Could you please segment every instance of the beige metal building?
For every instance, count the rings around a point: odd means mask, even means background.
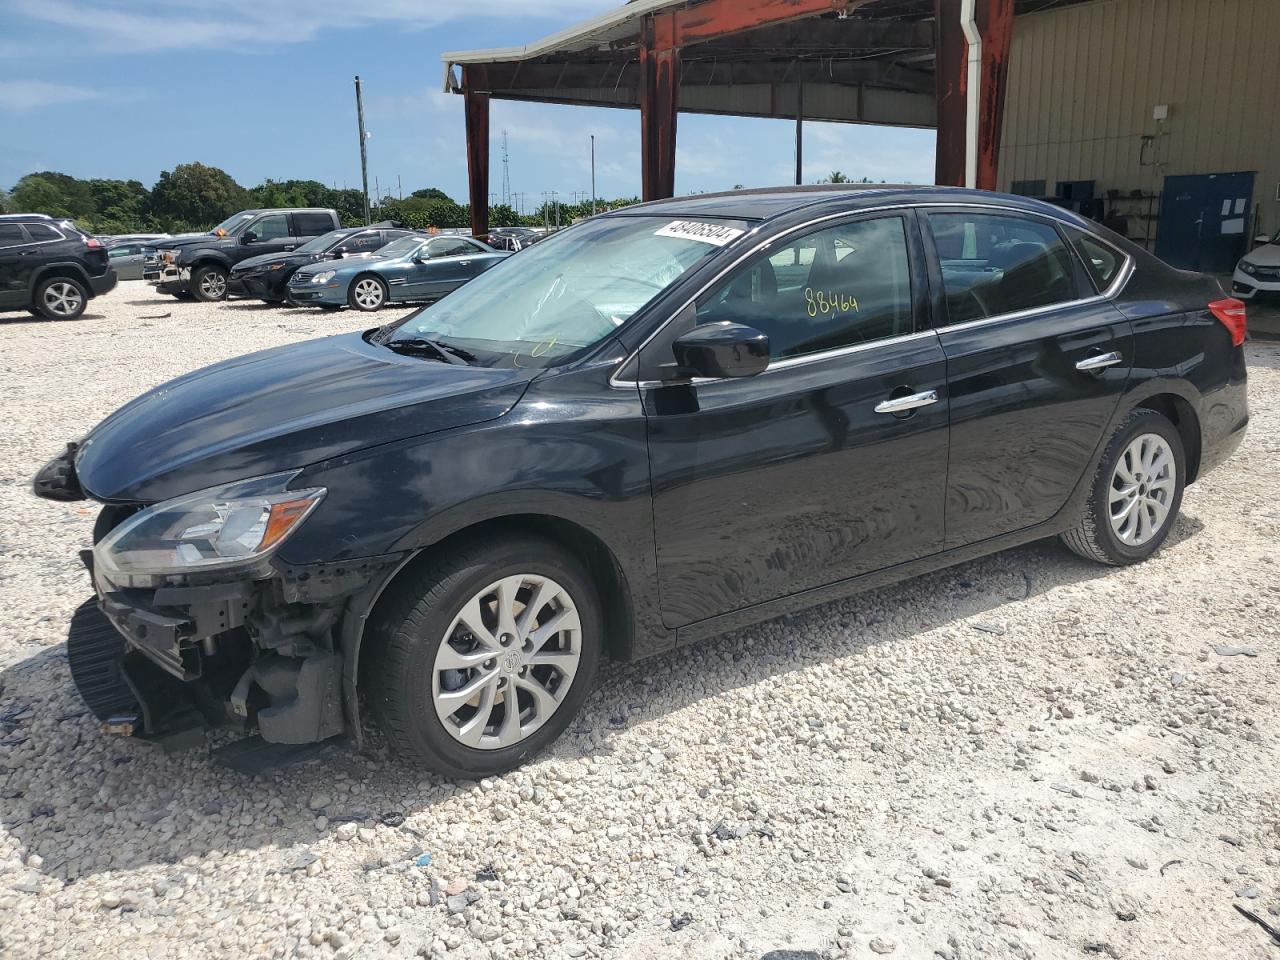
[[[1094,0],[1054,7],[1016,17],[999,160],[1000,187],[1014,192],[1055,197],[1117,227],[1177,265],[1206,270],[1227,270],[1255,235],[1280,230],[1280,0]]]

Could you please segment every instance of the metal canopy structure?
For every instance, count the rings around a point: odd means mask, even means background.
[[[801,119],[939,129],[937,182],[964,184],[967,104],[977,103],[977,186],[994,188],[1006,64],[1015,4],[1019,13],[1080,0],[633,0],[618,9],[523,47],[445,53],[445,88],[465,98],[473,231],[486,234],[489,175],[489,103],[491,98],[641,110],[643,196],[652,200],[674,193],[677,112],[795,119],[797,183],[802,165]],[[980,76],[978,97],[969,97],[968,77]],[[971,49],[981,59],[979,72],[967,63]]]

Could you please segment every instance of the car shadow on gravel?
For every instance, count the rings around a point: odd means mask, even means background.
[[[105,315],[87,312],[72,320],[52,320],[24,312],[20,314],[14,313],[0,313],[0,325],[11,326],[25,325],[72,324],[86,321],[105,320]]]
[[[201,857],[274,846],[283,850],[314,845],[351,820],[374,826],[422,816],[460,792],[483,790],[482,784],[449,782],[414,764],[389,759],[379,733],[371,729],[365,753],[341,745],[304,764],[253,778],[215,763],[210,752],[228,737],[184,753],[166,754],[137,740],[104,736],[75,693],[67,667],[65,644],[46,648],[0,672],[0,824],[25,853],[41,856],[44,872],[68,882],[99,873],[158,864],[194,863]],[[1044,593],[1109,576],[1115,570],[1081,560],[1054,540],[1035,543],[831,603],[634,664],[606,664],[580,715],[551,749],[507,777],[538,777],[538,767],[615,752],[618,738],[639,725],[653,723],[707,699],[820,663],[865,656],[868,650],[966,620],[976,636],[1017,630],[1002,623],[1002,608]],[[1166,551],[1196,536],[1204,526],[1194,516],[1182,515],[1171,533]],[[414,842],[411,825],[402,841],[408,850]],[[332,800],[312,806],[319,793]],[[317,827],[321,811],[329,822]]]

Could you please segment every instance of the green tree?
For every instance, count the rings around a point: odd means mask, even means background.
[[[89,219],[95,210],[86,184],[67,175],[48,171],[26,175],[20,179],[12,191],[12,200],[19,213],[43,213],[60,218]]]
[[[252,195],[223,170],[197,162],[177,165],[173,171],[163,171],[151,192],[150,212],[157,220],[173,229],[187,225],[208,228],[236,212],[254,205]]]
[[[418,198],[432,200],[452,201],[451,197],[443,191],[437,188],[432,187],[430,188],[425,188],[414,191],[411,195],[412,198]]]
[[[822,182],[833,184],[845,184],[851,182],[848,176],[844,174],[840,171],[836,170],[831,172],[828,178]]]

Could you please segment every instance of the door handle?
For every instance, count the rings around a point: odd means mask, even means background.
[[[471,261],[469,260],[463,260],[458,263],[462,266],[467,266],[471,265]]]
[[[1121,353],[1114,351],[1085,358],[1075,364],[1076,369],[1083,372],[1090,372],[1100,370],[1121,363],[1123,359]]]
[[[939,398],[936,390],[926,391],[883,401],[874,408],[876,413],[885,414],[895,414],[907,412],[926,406],[937,403]]]

